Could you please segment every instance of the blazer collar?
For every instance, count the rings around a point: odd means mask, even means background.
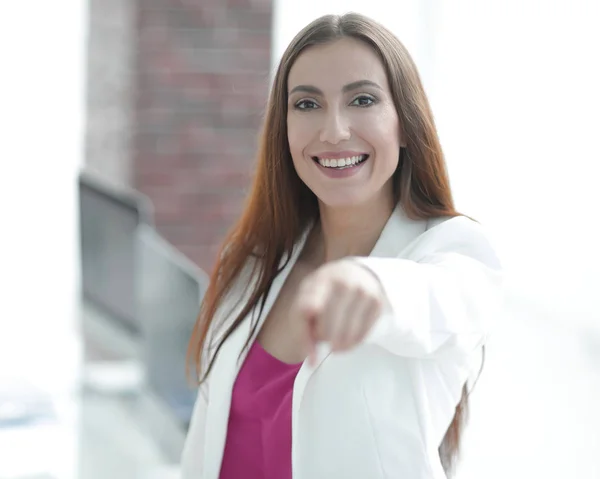
[[[425,232],[427,224],[425,220],[414,220],[409,218],[402,207],[398,204],[383,229],[381,234],[372,251],[369,256],[376,257],[395,257],[420,235]]]

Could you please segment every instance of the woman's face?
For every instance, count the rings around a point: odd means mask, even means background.
[[[299,176],[324,205],[332,207],[356,206],[368,202],[382,200],[386,202],[393,193],[391,178],[398,164],[400,147],[405,145],[399,119],[392,98],[384,68],[378,56],[369,46],[355,39],[345,38],[325,45],[310,47],[299,56],[290,71],[288,79],[288,113],[287,118],[288,140],[294,166]]]

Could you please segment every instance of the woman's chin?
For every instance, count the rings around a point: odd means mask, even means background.
[[[364,197],[354,194],[350,195],[346,194],[342,195],[336,195],[328,194],[326,195],[318,196],[320,207],[330,210],[339,210],[341,211],[356,208],[366,203],[366,199]]]

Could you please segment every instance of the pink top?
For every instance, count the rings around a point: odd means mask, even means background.
[[[302,364],[287,364],[275,358],[263,349],[256,340],[252,345],[236,379],[233,390],[228,425],[227,438],[221,468],[220,479],[291,479],[291,419],[293,383]]]

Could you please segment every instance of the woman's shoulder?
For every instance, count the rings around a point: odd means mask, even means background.
[[[481,225],[475,220],[465,215],[460,214],[449,216],[450,215],[432,217],[425,220],[426,228],[426,232],[441,226],[447,228],[465,232],[470,229],[481,229]]]
[[[463,215],[428,218],[423,233],[411,244],[409,249],[416,253],[420,252],[424,254],[436,252],[447,252],[466,253],[470,256],[481,256],[488,257],[497,255],[492,240],[486,228],[473,219]]]
[[[423,234],[421,236],[422,239],[429,238],[436,238],[440,240],[449,240],[457,238],[467,239],[482,240],[488,237],[486,230],[479,222],[465,215],[456,215],[454,216],[442,216],[429,218],[425,220],[425,226]]]

